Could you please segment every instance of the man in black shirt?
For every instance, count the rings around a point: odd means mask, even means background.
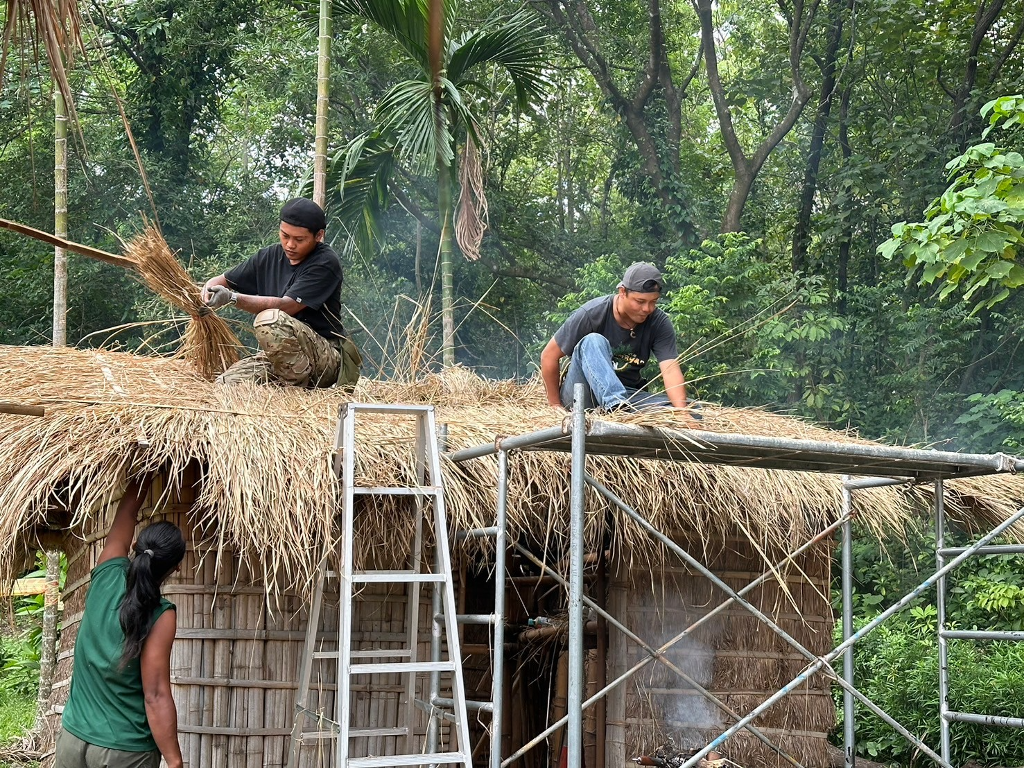
[[[285,204],[281,211],[280,244],[262,249],[243,263],[208,281],[203,288],[203,300],[213,309],[232,304],[255,315],[253,331],[262,351],[233,365],[218,378],[219,383],[280,383],[303,387],[328,387],[336,384],[351,390],[358,380],[361,358],[357,349],[346,337],[340,318],[342,274],[340,262],[334,250],[323,242],[326,222],[324,212],[315,202],[297,197]]]
[[[675,333],[670,318],[655,305],[663,290],[662,274],[654,265],[640,262],[629,267],[614,294],[593,299],[574,311],[554,335],[541,354],[540,371],[549,403],[556,407],[571,408],[575,383],[584,383],[585,408],[599,407],[603,409],[661,406],[687,407],[685,380],[679,365]],[[658,361],[665,388],[665,394],[652,394],[645,391],[648,383],[640,375],[652,352]],[[564,380],[559,383],[559,361],[568,354],[571,358]]]

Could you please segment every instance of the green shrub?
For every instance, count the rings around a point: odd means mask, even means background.
[[[940,745],[938,654],[935,607],[927,605],[893,617],[855,645],[855,686],[871,700],[937,752]],[[952,641],[948,642],[948,664],[950,672],[949,708],[955,711],[1011,717],[1024,717],[1024,646],[1016,643]],[[983,764],[1018,765],[1024,763],[1024,742],[1016,730],[953,722],[951,729],[952,764],[956,765],[972,759]],[[857,753],[875,760],[888,760],[908,764],[917,750],[878,717],[857,706],[856,717]],[[839,726],[836,733],[842,733],[842,690],[836,687]]]

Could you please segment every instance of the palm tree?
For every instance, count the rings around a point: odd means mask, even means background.
[[[358,17],[397,41],[405,64],[415,75],[392,86],[375,107],[372,130],[352,140],[332,160],[328,185],[332,212],[348,227],[356,247],[369,255],[379,239],[379,216],[388,203],[396,169],[436,178],[441,274],[442,334],[442,364],[447,367],[455,364],[452,269],[453,233],[466,258],[476,259],[487,221],[479,154],[482,143],[472,97],[490,93],[480,72],[491,66],[504,73],[513,89],[515,106],[523,111],[542,97],[549,83],[544,73],[546,36],[541,18],[525,7],[505,16],[494,15],[476,29],[455,34],[455,0],[333,0],[334,16]],[[456,191],[461,189],[458,218],[454,214]]]

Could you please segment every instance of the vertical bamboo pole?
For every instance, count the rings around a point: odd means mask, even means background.
[[[37,699],[36,730],[41,731],[48,708],[56,666],[59,599],[60,550],[48,549],[46,553],[46,588],[44,604],[40,659],[40,677]],[[67,239],[67,109],[61,90],[56,87],[54,97],[54,235]],[[54,347],[66,346],[66,310],[67,258],[66,251],[60,247],[54,247],[54,294],[52,343]]]
[[[320,0],[316,110],[315,129],[314,178],[313,200],[325,209],[328,139],[327,135],[330,87],[332,18],[332,7],[331,0]]]
[[[67,155],[67,108],[60,89],[55,89],[54,100],[55,109],[54,176],[54,235],[67,240],[68,232],[67,204],[68,184]],[[58,245],[54,250],[53,317],[53,346],[61,347],[66,345],[67,282],[67,251]]]

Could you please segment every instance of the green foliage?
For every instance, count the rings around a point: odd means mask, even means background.
[[[767,250],[764,242],[742,233],[730,233],[705,241],[699,249],[691,249],[669,259],[666,265],[667,308],[676,325],[689,380],[716,399],[738,405],[785,403],[823,420],[831,420],[848,408],[840,396],[845,377],[833,340],[846,329],[846,321],[831,308],[829,291],[820,277],[795,275],[786,272]]]
[[[1024,447],[1020,436],[1024,427],[1024,392],[1004,389],[992,394],[975,393],[967,397],[967,402],[971,404],[970,408],[956,419],[955,423],[966,428],[971,436],[971,440],[984,446],[993,445],[1000,446],[1015,452],[1021,452]]]
[[[1024,269],[1014,261],[1024,241],[1021,227],[1024,222],[1024,158],[1019,151],[985,142],[972,147],[946,165],[952,184],[925,210],[925,221],[921,223],[902,222],[893,226],[891,239],[879,246],[879,254],[888,259],[899,254],[908,270],[908,280],[921,271],[918,283],[925,285],[942,282],[938,295],[941,300],[961,287],[964,301],[975,301],[974,309],[990,308],[1008,297],[1011,290],[1024,285]],[[982,115],[992,113],[986,135],[994,128],[1009,129],[1019,124],[1024,117],[1024,96],[1016,95],[990,101],[982,110]]]
[[[6,745],[22,737],[33,725],[36,714],[36,700],[33,694],[21,694],[0,688],[0,746]],[[29,768],[21,763],[17,763],[17,768]],[[6,765],[0,761],[0,766]]]
[[[886,621],[855,646],[855,684],[867,697],[937,751],[939,746],[938,657],[935,608],[929,606],[911,609]],[[1009,643],[980,644],[967,641],[948,641],[948,660],[950,678],[949,705],[952,710],[1015,717],[1021,717],[1020,691],[1024,689],[1024,645]],[[957,765],[973,759],[985,764],[1002,765],[1019,764],[1024,758],[1024,744],[1012,729],[997,729],[955,722],[951,728],[952,763]],[[859,707],[857,715],[856,730],[859,754],[878,761],[894,761],[905,764],[914,758],[915,748],[881,720]],[[862,620],[855,623],[858,629],[867,622]],[[840,722],[842,718],[842,706],[837,706]],[[842,696],[836,687],[837,705]]]

